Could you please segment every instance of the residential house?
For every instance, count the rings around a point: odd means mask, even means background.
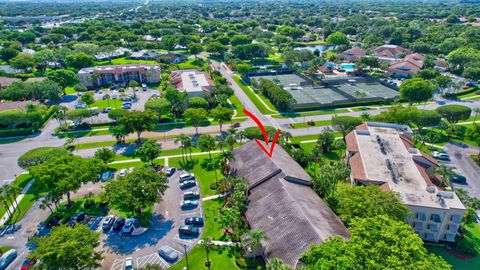
[[[151,50],[143,50],[136,52],[132,52],[130,56],[131,59],[150,60],[155,60],[160,57],[161,54],[158,52]]]
[[[159,83],[161,77],[159,65],[135,64],[131,64],[129,65],[116,65],[100,66],[81,69],[78,73],[79,81],[88,88],[93,88],[115,84],[127,86],[130,80],[134,80],[140,83],[145,83],[150,84],[155,83]]]
[[[112,59],[119,58],[123,56],[128,53],[129,53],[133,52],[129,49],[125,48],[119,48],[111,51],[103,52],[99,53],[94,56],[97,61],[103,61]]]
[[[1,77],[0,78],[0,89],[2,88],[6,88],[15,82],[20,82],[21,80],[17,78]]]
[[[329,238],[335,236],[349,237],[349,232],[340,220],[315,192],[311,188],[311,178],[298,163],[296,163],[280,145],[276,145],[272,157],[267,156],[253,140],[234,150],[234,159],[231,165],[233,175],[244,177],[248,183],[248,207],[246,213],[246,217],[251,228],[265,233],[266,239],[262,241],[262,249],[260,253],[266,261],[277,257],[294,269],[299,266],[302,254],[308,250],[310,244],[319,244]]]
[[[397,62],[403,59],[403,55],[411,54],[413,52],[409,49],[408,49],[401,47],[397,45],[392,45],[386,44],[388,45],[383,45],[378,47],[374,49],[373,54],[376,57],[380,60],[383,61],[393,62]]]
[[[412,54],[410,54],[405,57],[403,61],[394,64],[388,68],[388,74],[393,76],[405,78],[409,78],[412,77],[419,71],[423,68],[425,60],[425,58],[423,55],[416,53]]]
[[[184,70],[180,70],[172,71],[170,76],[171,78],[171,84],[180,91],[186,92],[189,97],[200,97],[209,92],[211,88],[215,86],[212,80],[208,74],[204,72],[193,69],[186,69]]]
[[[0,101],[0,112],[8,110],[18,109],[24,111],[26,110],[27,105],[31,104],[34,105],[38,105],[41,103],[37,101],[18,101],[6,102]]]
[[[434,68],[435,68],[441,71],[442,72],[446,72],[448,69],[448,65],[446,61],[442,59],[436,59],[434,63]]]
[[[434,242],[444,241],[454,242],[465,211],[465,207],[454,192],[442,190],[438,185],[440,177],[435,175],[434,171],[438,164],[436,160],[417,149],[411,141],[412,131],[408,126],[382,123],[368,122],[358,126],[346,136],[347,156],[347,162],[351,169],[351,182],[356,185],[377,185],[384,191],[390,191],[398,193],[401,199],[411,210],[413,214],[406,220],[423,240]]]
[[[186,60],[186,59],[183,55],[169,52],[167,53],[161,53],[159,57],[159,60],[162,62],[167,63],[178,64]]]
[[[337,58],[344,61],[356,62],[366,55],[366,51],[360,48],[351,48],[339,54],[337,54]]]

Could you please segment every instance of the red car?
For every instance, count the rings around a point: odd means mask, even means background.
[[[21,270],[25,270],[32,269],[32,268],[35,264],[36,263],[36,259],[25,259],[23,263],[22,262]]]

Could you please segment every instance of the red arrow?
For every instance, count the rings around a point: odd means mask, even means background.
[[[257,117],[248,111],[249,110],[244,109],[243,112],[249,116],[252,120],[254,120],[257,125],[260,129],[264,137],[264,140],[267,147],[269,143],[268,139],[268,135],[263,125]],[[272,157],[275,146],[279,136],[281,132],[281,130],[277,130],[277,131],[274,137],[269,151],[267,149],[258,139],[255,139],[260,148],[270,157]]]

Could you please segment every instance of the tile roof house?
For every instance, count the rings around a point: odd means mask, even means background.
[[[176,88],[180,91],[186,92],[189,97],[202,97],[206,93],[211,91],[209,90],[215,86],[215,84],[207,73],[194,69],[186,69],[180,70],[172,71],[170,77],[170,83]]]
[[[412,77],[424,66],[425,58],[422,54],[414,53],[406,56],[403,61],[394,64],[388,68],[388,71],[389,75],[400,77],[408,78]]]
[[[401,47],[397,45],[393,45],[387,44],[388,45],[383,45],[378,47],[374,49],[373,54],[376,57],[380,60],[382,60],[392,62],[399,61],[397,60],[402,59],[401,54],[410,54],[413,52],[409,49],[408,49]]]
[[[360,48],[352,48],[350,49],[345,51],[337,55],[337,58],[341,60],[343,60],[355,62],[360,60],[360,59],[366,55],[366,51]]]
[[[280,145],[276,145],[272,158],[268,157],[259,147],[253,140],[234,150],[234,160],[232,166],[232,173],[245,178],[248,183],[248,206],[246,217],[252,229],[264,232],[268,238],[262,244],[264,248],[263,257],[267,260],[274,258],[279,258],[294,269],[299,265],[302,254],[308,250],[310,243],[318,244],[330,237],[339,235],[348,238],[349,232],[340,220],[315,192],[310,188],[311,178],[298,163],[296,163]]]
[[[15,82],[20,82],[21,80],[17,78],[1,77],[0,78],[0,89],[3,88],[5,88],[9,86]]]
[[[353,184],[360,185],[378,185],[382,191],[392,191],[398,193],[401,199],[411,210],[415,214],[408,217],[406,222],[410,224],[420,237],[425,240],[434,242],[443,241],[454,242],[458,231],[458,225],[461,221],[465,211],[465,207],[454,192],[444,191],[435,184],[440,182],[433,172],[438,165],[437,161],[416,148],[411,141],[412,131],[408,126],[393,124],[370,122],[366,122],[355,129],[346,136],[347,162],[351,170],[351,179]]]

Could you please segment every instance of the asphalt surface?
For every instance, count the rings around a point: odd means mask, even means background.
[[[472,155],[478,155],[480,151],[480,148],[471,146],[467,148],[463,148],[452,144],[446,144],[445,149],[449,155],[451,161],[447,163],[455,167],[455,171],[459,174],[464,176],[468,179],[466,184],[453,183],[454,188],[462,188],[468,191],[471,196],[475,197],[480,198],[480,168],[471,158]]]

